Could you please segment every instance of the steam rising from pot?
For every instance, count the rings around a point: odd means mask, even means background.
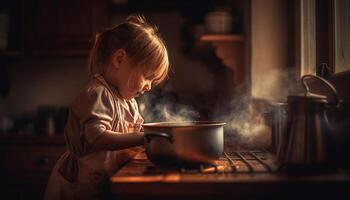
[[[226,122],[225,131],[225,146],[230,145],[243,144],[245,148],[267,147],[271,145],[271,121],[268,121],[271,116],[271,107],[273,103],[282,102],[286,101],[287,97],[290,93],[300,92],[301,85],[296,83],[295,72],[291,72],[287,70],[281,70],[274,72],[264,74],[265,77],[272,76],[264,80],[271,80],[270,84],[254,84],[258,88],[251,89],[254,91],[259,91],[257,96],[253,96],[249,93],[234,94],[232,99],[227,99],[225,104],[220,103],[217,107],[213,106],[213,111],[211,120],[218,120]],[[199,112],[188,106],[179,104],[176,96],[148,93],[142,97],[139,102],[141,112],[145,118],[145,122],[173,121],[171,122],[195,121],[199,119]],[[285,88],[281,92],[275,88]],[[280,86],[276,87],[275,84],[280,84]],[[279,78],[273,77],[278,75]]]
[[[146,122],[155,122],[166,121],[177,122],[190,121],[194,121],[200,117],[198,112],[189,106],[180,104],[176,101],[176,97],[167,96],[161,95],[155,95],[151,93],[143,95],[142,99],[139,102],[139,106],[140,110],[144,117]]]
[[[214,113],[214,120],[218,120],[226,122],[225,131],[225,141],[228,142],[226,146],[234,143],[238,143],[255,147],[265,147],[270,145],[271,131],[270,127],[267,126],[263,114],[256,110],[260,108],[254,107],[251,103],[250,97],[247,95],[242,95],[237,97],[229,103],[232,105],[222,106],[213,109],[217,110]],[[198,112],[189,106],[178,104],[172,99],[155,99],[156,97],[151,94],[146,94],[139,102],[140,110],[144,117],[146,122],[150,122],[169,121],[174,122],[195,121],[200,117]]]
[[[225,134],[226,147],[231,145],[236,147],[238,143],[242,146],[252,148],[263,147],[267,147],[271,145],[271,128],[266,120],[266,117],[268,113],[268,108],[264,106],[265,101],[252,100],[252,98],[248,95],[241,95],[230,101],[230,105],[225,108],[217,109],[215,115],[219,116],[219,120],[222,120],[226,122],[225,130],[226,136]]]

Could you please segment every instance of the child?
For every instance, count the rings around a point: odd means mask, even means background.
[[[143,17],[137,16],[129,16],[124,22],[113,28],[98,34],[90,54],[89,62],[92,79],[79,94],[72,104],[65,130],[65,137],[68,150],[57,162],[50,177],[45,194],[45,199],[49,200],[58,199],[103,199],[108,192],[108,179],[126,161],[134,156],[140,149],[139,145],[143,145],[143,136],[141,126],[143,119],[139,113],[137,103],[134,98],[148,91],[155,85],[161,82],[167,76],[169,65],[167,52],[164,42],[159,36],[156,28],[146,23]]]

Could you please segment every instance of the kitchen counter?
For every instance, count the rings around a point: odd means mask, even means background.
[[[269,163],[271,169],[267,171],[259,171],[251,172],[247,171],[235,172],[201,171],[203,173],[187,171],[184,173],[180,170],[154,171],[150,173],[149,168],[153,166],[147,158],[144,152],[142,152],[129,162],[113,176],[110,179],[112,196],[121,199],[206,199],[231,199],[235,198],[244,199],[270,198],[275,199],[287,199],[302,198],[307,196],[322,199],[334,198],[334,194],[339,195],[348,195],[348,191],[350,187],[350,172],[343,170],[337,170],[332,172],[314,173],[289,173],[279,172],[273,163]],[[273,161],[273,155],[268,154],[267,162]]]

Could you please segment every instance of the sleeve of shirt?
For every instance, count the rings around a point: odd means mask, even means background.
[[[114,101],[111,93],[104,87],[100,86],[101,87],[91,88],[87,89],[79,99],[77,103],[77,108],[78,112],[77,113],[79,120],[80,125],[82,128],[82,132],[86,139],[89,144],[93,144],[96,139],[107,130],[112,130],[112,124],[114,113]]]

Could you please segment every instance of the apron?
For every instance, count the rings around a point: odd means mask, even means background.
[[[57,162],[50,176],[45,193],[44,199],[50,200],[61,199],[102,199],[107,198],[109,177],[113,175],[122,165],[143,149],[138,147],[115,151],[93,151],[90,144],[101,135],[105,129],[111,130],[120,134],[125,133],[140,132],[143,119],[139,113],[136,101],[133,99],[128,101],[122,98],[116,89],[108,85],[101,75],[96,74],[85,89],[81,92],[77,99],[72,104],[65,129],[65,135],[66,145],[68,150],[63,154]],[[92,127],[88,130],[84,127]],[[105,128],[100,130],[101,126]]]

